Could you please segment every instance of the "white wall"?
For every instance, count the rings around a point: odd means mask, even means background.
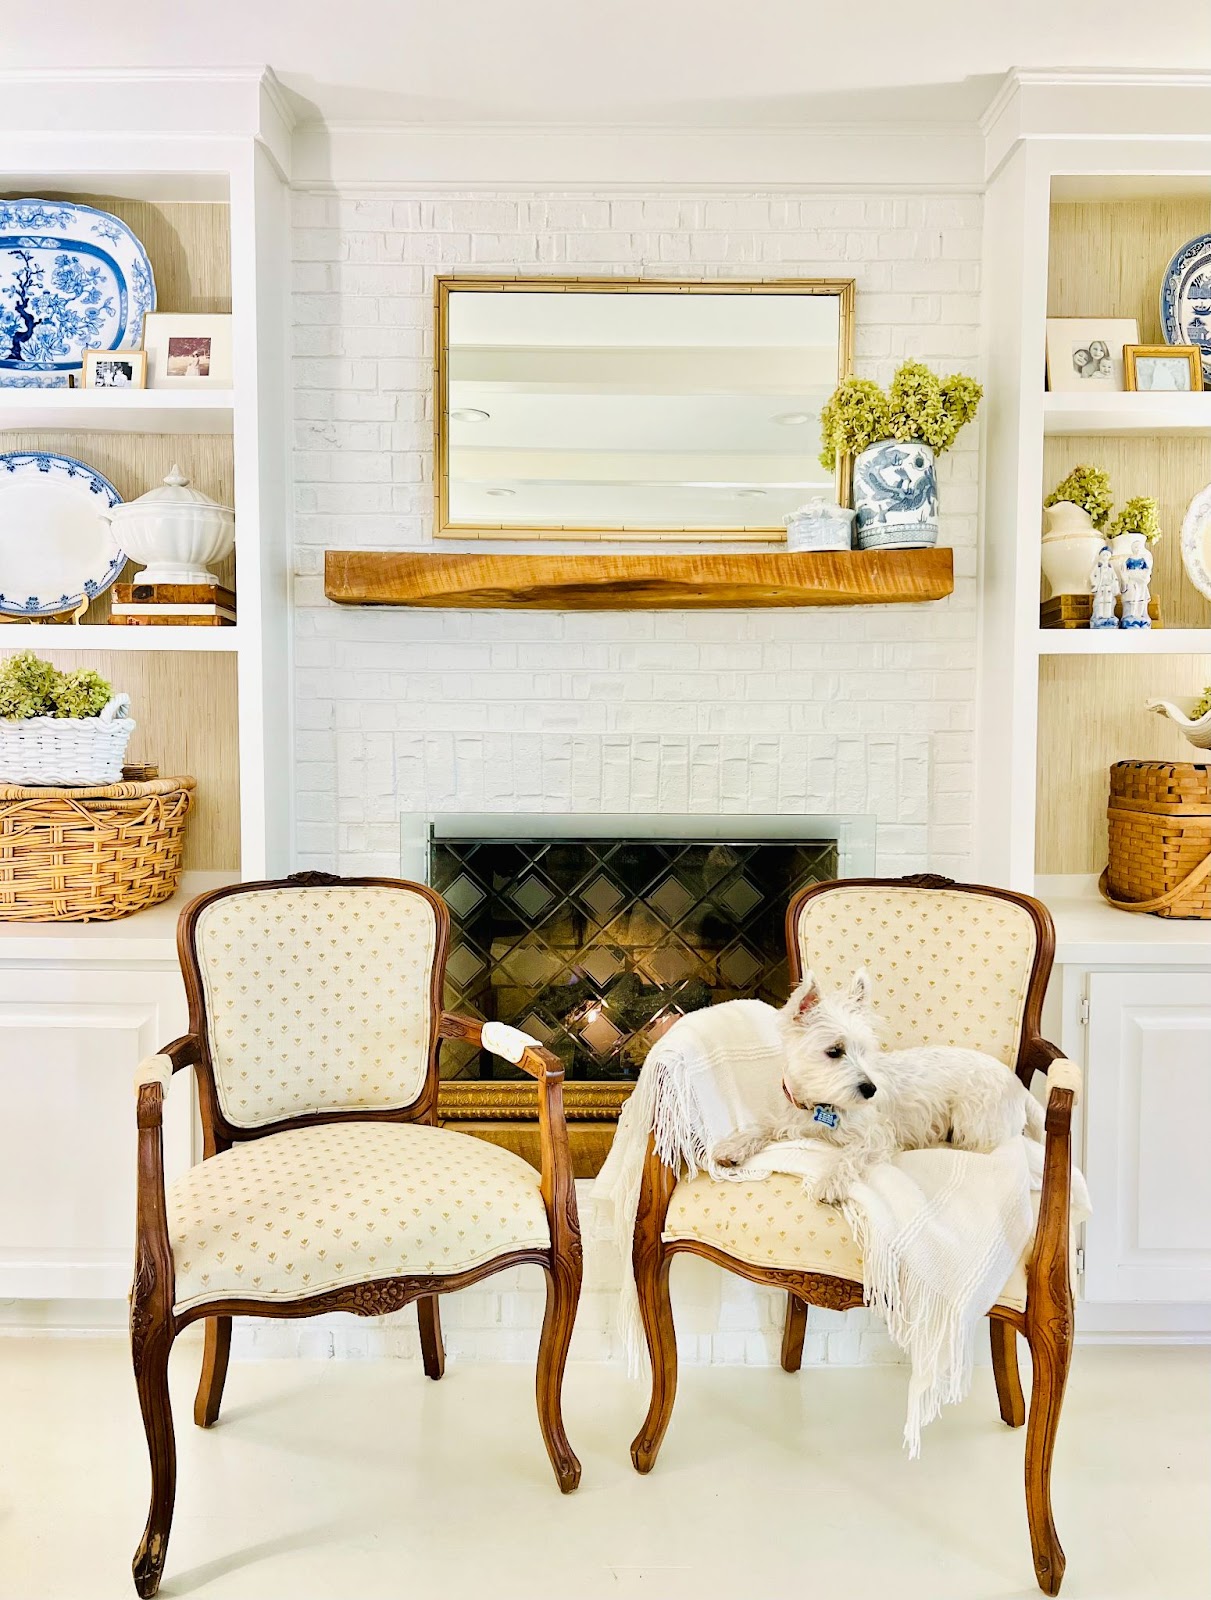
[[[746,613],[572,614],[354,611],[331,607],[322,596],[323,549],[429,547],[432,522],[432,279],[434,272],[640,273],[655,276],[854,276],[857,280],[857,370],[885,380],[906,355],[973,371],[978,353],[980,206],[976,196],[918,195],[417,195],[386,197],[297,196],[294,210],[297,845],[302,865],[397,871],[400,810],[869,812],[877,815],[880,871],[964,870],[971,848],[977,434],[972,428],[941,465],[944,540],[955,547],[956,595],[931,607]]]
[[[324,548],[426,549],[432,544],[432,278],[437,271],[724,276],[852,276],[857,280],[857,371],[884,380],[909,355],[947,369],[978,370],[981,201],[975,195],[776,193],[407,193],[296,196],[294,242],[296,808],[300,865],[386,873],[398,871],[400,810],[874,812],[881,871],[965,871],[971,848],[978,433],[971,428],[941,466],[943,540],[955,547],[956,594],[926,607],[774,612],[558,614],[347,610],[329,605],[321,592]],[[775,1361],[783,1300],[693,1262],[674,1275],[688,1360]],[[453,1297],[444,1313],[452,1351],[479,1358],[530,1359],[540,1315],[541,1279],[537,1271]],[[298,1339],[305,1349],[371,1353],[412,1349],[415,1319],[242,1329],[245,1348],[274,1349]],[[888,1343],[862,1314],[813,1313],[807,1360],[886,1359]],[[580,1356],[614,1355],[610,1261],[594,1252],[575,1347]]]

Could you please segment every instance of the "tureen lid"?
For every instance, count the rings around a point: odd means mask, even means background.
[[[142,511],[167,512],[186,508],[203,507],[233,516],[232,508],[224,506],[190,484],[178,465],[174,463],[159,487],[153,489],[115,509],[128,513],[138,507]]]

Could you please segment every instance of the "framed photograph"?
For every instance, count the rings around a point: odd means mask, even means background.
[[[1046,327],[1047,381],[1051,392],[1087,393],[1123,390],[1125,386],[1123,350],[1125,346],[1138,342],[1138,324],[1135,319],[1095,318],[1048,318]]]
[[[1203,387],[1202,348],[1196,345],[1173,345],[1149,346],[1129,344],[1124,347],[1125,386],[1129,391],[1171,393],[1201,391]]]
[[[82,387],[118,389],[141,388],[146,387],[147,355],[142,349],[122,349],[118,350],[86,350],[82,352],[82,365],[80,379]]]
[[[228,389],[232,383],[231,342],[231,317],[223,314],[149,313],[144,317],[144,345],[147,356],[147,385],[153,389]]]

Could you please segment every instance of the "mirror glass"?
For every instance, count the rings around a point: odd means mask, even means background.
[[[849,365],[849,285],[638,286],[606,288],[553,281],[547,286],[506,287],[447,281],[439,301],[440,453],[439,532],[634,532],[781,538],[784,517],[813,495],[836,496],[834,476],[819,465],[821,407]]]

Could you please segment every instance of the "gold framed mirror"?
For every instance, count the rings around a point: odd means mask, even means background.
[[[612,278],[437,278],[435,296],[435,537],[456,539],[783,542],[786,515],[815,494],[849,504],[851,463],[843,460],[834,477],[820,466],[819,410],[839,380],[853,369],[854,280],[685,281]]]

